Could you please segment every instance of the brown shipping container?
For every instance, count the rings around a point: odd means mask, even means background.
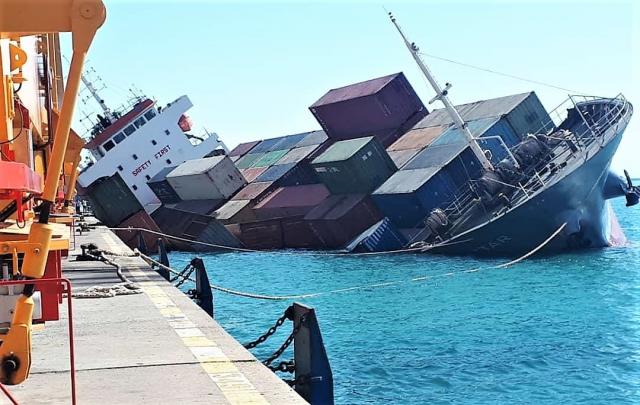
[[[252,182],[269,168],[267,167],[262,167],[258,168],[250,168],[241,170],[242,175],[243,175],[248,183]]]
[[[314,249],[323,249],[327,247],[324,241],[312,227],[310,221],[300,217],[282,218],[283,239],[284,247],[289,248]]]
[[[390,151],[388,153],[391,158],[398,168],[400,169],[415,156],[422,150],[417,149],[412,150],[408,150]]]
[[[282,223],[281,219],[270,219],[240,224],[240,239],[244,245],[246,247],[250,249],[265,250],[276,249],[282,249],[284,246]]]
[[[286,187],[280,187],[255,206],[254,211],[257,218],[261,219],[280,218],[306,214],[308,212],[329,196],[329,192],[325,186],[321,184]]]
[[[250,152],[251,149],[261,142],[262,141],[250,141],[252,142],[241,143],[228,153],[228,156],[233,157],[237,156],[240,157]]]
[[[225,225],[230,224],[234,224],[254,221],[256,218],[253,209],[253,203],[249,200],[230,200],[220,208],[214,212],[213,216]]]
[[[313,231],[323,243],[325,248],[341,248],[355,237],[380,220],[382,216],[369,197],[362,194],[349,194],[351,195],[332,196],[306,215],[304,219],[309,222],[310,226]]]
[[[157,250],[157,240],[162,237],[153,233],[130,230],[124,231],[115,231],[116,235],[129,247],[132,249],[139,248],[138,243],[139,241],[138,234],[141,233],[143,237],[146,246],[149,251],[153,252]],[[119,228],[141,228],[156,232],[161,232],[160,229],[146,211],[141,210],[118,225]],[[168,244],[167,240],[163,238],[166,244]]]
[[[448,128],[448,126],[436,126],[434,127],[430,127],[411,130],[405,134],[390,146],[387,149],[387,151],[394,151],[416,149],[420,150],[427,146]]]
[[[181,241],[169,238],[173,248],[188,251],[218,251],[221,249],[212,245],[216,245],[230,247],[240,247],[241,243],[225,228],[221,222],[210,216],[193,213],[166,207],[161,207],[152,213],[151,217],[161,230],[168,235],[175,236],[186,239],[190,241],[197,241],[206,243],[210,245]]]
[[[233,200],[250,200],[255,202],[260,200],[270,191],[269,189],[273,184],[273,182],[256,182],[250,184],[246,186],[231,199]]]

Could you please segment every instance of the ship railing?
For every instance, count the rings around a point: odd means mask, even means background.
[[[570,96],[549,113],[551,119],[540,127],[536,134],[548,136],[559,128],[564,121],[568,118],[569,110],[576,109],[584,125],[584,129],[573,132],[571,142],[559,142],[552,148],[539,160],[544,161],[558,160],[565,162],[586,155],[584,152],[598,140],[603,145],[605,141],[604,137],[610,127],[618,123],[621,118],[628,112],[629,103],[621,93],[613,98],[608,98],[589,96]],[[456,220],[462,219],[474,201],[482,200],[473,185],[475,181],[469,178],[469,181],[461,186],[453,193],[454,197],[441,206],[455,227]],[[536,166],[523,173],[527,181],[514,184],[503,183],[516,191],[510,198],[510,205],[516,205],[529,198],[539,190],[546,186],[545,177],[550,175],[548,170],[545,174]],[[604,99],[613,100],[611,108],[603,114],[599,114],[594,118],[585,107],[591,102]],[[516,161],[513,153],[501,140],[500,145],[506,149],[509,160]],[[423,224],[431,213],[427,213],[421,222]],[[487,137],[480,139],[500,138],[498,137]],[[481,204],[485,211],[488,212],[486,207]]]

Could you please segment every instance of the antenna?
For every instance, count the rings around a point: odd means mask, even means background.
[[[93,84],[91,80],[89,80],[85,74],[81,74],[81,79],[85,87],[91,94],[98,104],[104,113],[105,118],[107,118],[110,122],[114,122],[115,118],[112,112],[106,104],[104,100],[100,96],[97,89]]]
[[[449,89],[453,86],[449,83],[446,83],[444,89],[440,86],[418,53],[419,49],[416,44],[408,40],[391,12],[388,12],[389,18],[396,28],[420,69],[436,93],[436,96],[429,101],[429,105],[438,100],[443,103],[450,117],[453,121],[455,126],[464,134],[472,150],[482,165],[485,170],[494,170],[490,161],[485,155],[477,140],[469,130],[467,124],[462,118],[447,96]]]

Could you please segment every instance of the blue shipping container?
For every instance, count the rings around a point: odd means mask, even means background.
[[[375,252],[392,251],[401,249],[406,245],[407,241],[405,237],[398,231],[388,218],[385,217],[380,221],[366,230],[347,245],[345,249],[350,252]]]

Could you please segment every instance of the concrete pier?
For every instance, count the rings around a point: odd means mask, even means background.
[[[127,277],[142,288],[142,293],[107,298],[73,299],[73,310],[77,396],[78,404],[305,404],[304,400],[244,348],[184,294],[153,271],[140,258],[118,258]],[[30,378],[21,385],[8,388],[21,404],[62,404],[71,402],[66,306],[63,302],[61,321],[47,323],[33,333],[33,358]],[[74,260],[81,244],[92,242],[100,248],[112,251],[131,252],[113,233],[103,227],[77,237],[76,248],[63,263],[63,275],[72,282],[74,292],[96,285],[109,286],[120,282],[113,267],[100,262],[78,262]]]

